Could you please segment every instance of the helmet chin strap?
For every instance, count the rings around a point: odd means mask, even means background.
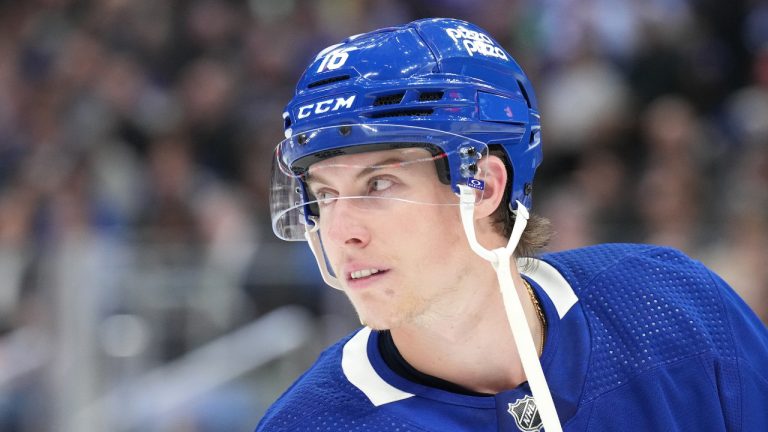
[[[508,321],[512,331],[521,362],[543,423],[544,429],[548,432],[561,432],[562,430],[550,391],[541,367],[533,339],[524,312],[520,298],[516,292],[510,266],[514,251],[528,222],[529,214],[527,208],[518,201],[515,221],[509,241],[506,247],[489,250],[485,248],[477,241],[474,224],[474,212],[476,196],[475,189],[460,184],[460,207],[462,223],[471,248],[477,255],[490,262],[496,272]]]

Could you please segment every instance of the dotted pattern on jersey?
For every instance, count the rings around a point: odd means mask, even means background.
[[[603,245],[544,256],[570,280],[583,281],[581,286],[574,286],[589,323],[592,341],[592,354],[586,380],[582,403],[587,403],[608,391],[657,366],[705,352],[711,352],[721,358],[733,358],[735,354],[721,299],[708,270],[703,266],[674,249],[634,245]]]
[[[382,413],[375,409],[363,393],[347,381],[342,372],[340,362],[342,346],[349,338],[344,339],[324,352],[318,360],[270,409],[256,430],[260,432],[299,432],[303,431],[324,432],[428,432],[419,427]]]

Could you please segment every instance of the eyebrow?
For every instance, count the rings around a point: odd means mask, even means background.
[[[358,172],[354,179],[358,179],[378,170],[391,167],[393,165],[397,166],[407,161],[400,157],[390,157],[368,166]],[[308,171],[305,176],[305,182],[309,183],[314,182],[329,184],[329,182],[324,180],[322,176],[316,174],[312,174]]]

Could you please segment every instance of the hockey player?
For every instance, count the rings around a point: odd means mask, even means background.
[[[449,19],[428,19],[352,37],[317,54],[302,77],[283,115],[286,139],[276,147],[271,206],[274,231],[284,240],[308,240],[326,283],[345,292],[365,326],[326,350],[312,367],[269,409],[256,431],[604,431],[745,431],[768,430],[768,331],[725,282],[701,264],[672,249],[645,245],[603,245],[537,256],[536,251],[548,238],[547,221],[530,214],[534,172],[542,159],[539,111],[530,81],[512,57],[483,30],[467,22]]]

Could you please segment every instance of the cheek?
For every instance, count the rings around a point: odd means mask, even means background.
[[[408,240],[409,244],[413,245],[413,251],[416,252],[429,262],[450,260],[452,256],[458,255],[467,243],[460,219],[458,207],[437,207],[423,206],[416,216],[419,222],[410,227],[404,235]]]
[[[435,207],[435,211],[432,217],[434,221],[433,225],[439,232],[439,237],[442,242],[453,242],[458,239],[462,239],[465,235],[463,231],[461,220],[460,211],[458,206],[446,206],[442,207]]]

